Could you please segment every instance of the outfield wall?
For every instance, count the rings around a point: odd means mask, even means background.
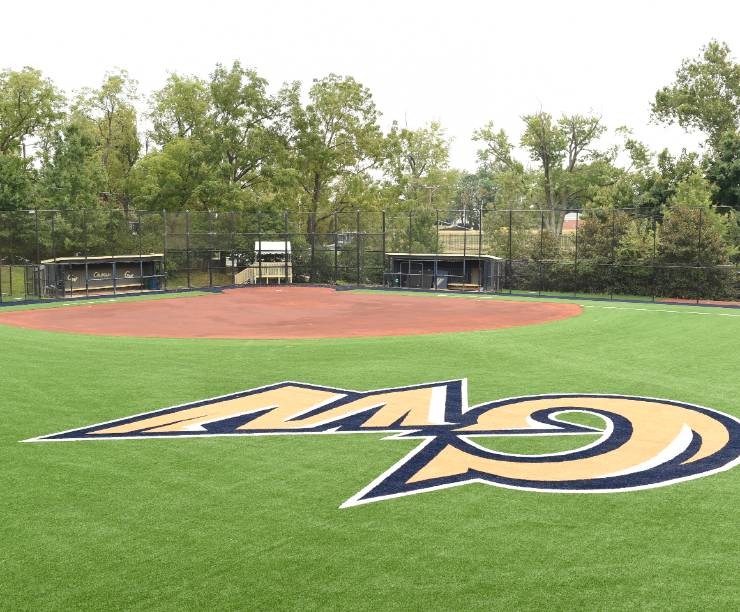
[[[658,211],[635,209],[545,210],[470,210],[452,211],[418,210],[401,213],[359,212],[304,213],[273,210],[217,212],[189,211],[129,211],[104,209],[65,211],[0,211],[0,298],[3,302],[51,298],[55,296],[37,270],[40,262],[72,257],[87,258],[162,254],[164,279],[156,288],[171,290],[233,285],[240,271],[256,265],[256,284],[269,281],[259,274],[261,256],[254,245],[272,241],[291,244],[289,258],[293,283],[371,286],[417,286],[419,279],[399,278],[390,267],[389,253],[427,254],[456,255],[466,262],[479,262],[485,257],[501,258],[496,279],[486,284],[503,293],[649,299],[740,300],[740,225],[735,211],[679,206]]]

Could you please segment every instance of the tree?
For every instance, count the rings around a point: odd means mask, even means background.
[[[434,199],[446,178],[445,174],[449,166],[449,150],[450,142],[439,122],[432,122],[427,126],[414,130],[406,128],[400,129],[395,121],[387,137],[385,157],[386,161],[385,168],[395,195],[395,200],[403,199],[405,206],[433,206]]]
[[[740,212],[740,132],[727,131],[720,138],[714,150],[713,155],[709,158],[706,176],[715,185],[714,202],[718,205],[731,207]]]
[[[100,160],[105,171],[106,198],[116,201],[127,211],[130,203],[128,179],[132,168],[139,157],[141,145],[138,137],[137,116],[134,104],[137,99],[135,81],[131,79],[126,71],[107,74],[103,83],[99,89],[83,89],[78,97],[73,108],[73,115],[81,124],[88,123],[94,128],[97,139],[97,147]]]
[[[679,156],[674,156],[665,148],[653,158],[651,157],[647,163],[639,168],[637,173],[633,174],[634,182],[634,200],[637,205],[647,211],[658,214],[663,206],[667,204],[674,196],[679,185],[689,177],[701,170],[699,157],[697,153],[683,150]]]
[[[155,162],[144,164],[145,168],[134,175],[137,181],[147,175],[147,186],[136,186],[137,195],[151,206],[169,205],[217,208],[235,210],[273,196],[272,176],[281,172],[277,162],[284,160],[287,139],[282,99],[267,94],[267,81],[235,61],[231,67],[217,65],[209,80],[171,75],[164,88],[154,93],[151,100],[152,139],[163,149],[154,154]],[[158,198],[157,184],[162,191]]]
[[[21,153],[26,137],[40,135],[60,117],[60,111],[64,98],[51,82],[43,77],[41,72],[28,66],[19,71],[0,71],[0,154]]]
[[[25,159],[16,154],[0,154],[0,263],[8,263],[6,258],[10,255],[10,262],[13,263],[13,256],[19,257],[29,260],[34,257],[34,218],[25,211],[34,207],[33,186],[34,172],[29,159]]]
[[[39,192],[45,203],[45,208],[67,210],[71,209],[96,208],[100,205],[100,194],[106,187],[105,171],[96,152],[96,138],[87,125],[72,121],[54,132],[48,139],[47,145],[42,154],[42,163],[39,175]]]
[[[166,209],[174,211],[191,210],[203,210],[224,208],[224,201],[213,197],[214,186],[219,184],[217,169],[207,163],[207,156],[204,144],[196,138],[176,137],[168,142],[161,150],[153,152],[141,159],[133,169],[131,174],[132,196],[137,208],[156,210]]]
[[[164,87],[152,94],[150,102],[151,109],[149,114],[152,124],[151,136],[156,144],[163,146],[177,138],[184,138],[194,136],[202,136],[207,123],[212,104],[208,83],[202,79],[171,74]]]
[[[713,40],[703,48],[700,55],[692,59],[684,59],[677,71],[674,83],[659,90],[652,105],[652,114],[655,119],[670,124],[676,123],[685,129],[697,129],[706,133],[712,146],[716,146],[726,131],[737,131],[740,127],[740,65],[732,58],[730,49],[726,44]]]
[[[33,207],[33,170],[29,160],[13,154],[0,154],[0,210],[14,210],[29,209]]]
[[[724,239],[728,228],[725,218],[716,212],[712,206],[713,187],[702,175],[700,171],[696,171],[678,184],[676,192],[669,200],[664,210],[657,255],[662,263],[680,267],[671,281],[671,290],[682,297],[692,297],[696,292],[705,297],[721,297],[731,290],[734,272],[714,267],[729,264],[733,247]],[[705,266],[704,270],[694,270],[693,266]]]
[[[596,163],[604,160],[590,146],[604,133],[605,129],[599,118],[579,115],[563,116],[558,122],[554,122],[550,114],[541,112],[524,117],[525,129],[521,139],[522,146],[528,150],[531,159],[539,163],[542,173],[543,208],[550,211],[545,220],[548,231],[555,235],[560,235],[566,209],[579,206],[579,196],[584,196],[586,188],[599,182],[601,177],[597,176],[605,169],[603,165]]]
[[[209,157],[218,164],[220,174],[227,184],[241,190],[249,189],[268,178],[275,148],[281,145],[279,129],[275,121],[278,116],[279,104],[266,93],[267,81],[258,76],[255,71],[243,68],[239,62],[235,62],[229,70],[218,64],[209,84],[212,107],[209,119],[207,133],[204,140],[209,150]]]
[[[482,128],[474,132],[473,137],[474,141],[481,143],[482,148],[478,150],[479,169],[477,173],[485,184],[485,189],[488,193],[487,202],[494,204],[497,208],[514,209],[527,208],[532,194],[532,174],[526,171],[523,164],[516,160],[513,155],[514,147],[504,130],[496,130],[493,123],[489,122]]]
[[[293,164],[296,179],[304,193],[309,214],[308,233],[314,233],[319,222],[356,204],[349,196],[348,187],[354,184],[353,179],[367,174],[369,170],[379,167],[383,153],[383,138],[378,123],[379,114],[372,99],[370,91],[352,78],[331,74],[323,79],[315,80],[309,91],[309,103],[304,107],[299,103],[296,95],[292,95],[292,113],[294,157]]]

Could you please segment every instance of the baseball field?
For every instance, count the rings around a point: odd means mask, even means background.
[[[299,292],[319,290],[297,288],[271,294],[268,306],[225,305],[229,294],[177,294],[156,300],[128,298],[0,308],[0,609],[407,610],[620,609],[737,610],[740,530],[740,447],[734,431],[740,411],[740,309],[677,304],[525,299],[476,295],[333,292],[326,307],[301,304]],[[642,434],[645,448],[658,437],[661,421],[645,434],[635,420],[582,409],[562,397],[663,398],[660,407],[705,407],[714,428],[725,427],[714,450],[701,450],[715,438],[688,432],[690,441],[666,460],[665,449],[639,466],[565,482],[557,474],[528,484],[462,469],[446,485],[424,487],[422,476],[392,480],[376,498],[358,496],[414,454],[419,445],[449,434],[449,416],[420,426],[407,416],[363,432],[358,408],[337,421],[320,420],[314,435],[281,435],[285,422],[242,436],[246,411],[229,413],[227,426],[210,414],[181,427],[172,419],[137,427],[128,417],[184,405],[190,411],[210,398],[244,399],[239,393],[293,380],[318,393],[353,389],[352,401],[361,401],[366,391],[400,389],[465,378],[466,384],[438,386],[464,408],[526,395],[560,399],[560,417],[533,417],[550,435],[526,435],[526,428],[483,429],[475,444],[500,460],[537,462],[584,448],[617,447]],[[99,439],[83,428],[112,421],[121,429]],[[722,456],[685,479],[681,468]],[[46,441],[38,438],[72,430],[84,430],[69,439]],[[259,302],[268,289],[232,290]],[[640,469],[643,480],[623,480]],[[624,484],[602,486],[605,477]],[[280,299],[298,303],[279,309]],[[271,413],[267,402],[257,418]],[[612,441],[617,429],[627,438]]]

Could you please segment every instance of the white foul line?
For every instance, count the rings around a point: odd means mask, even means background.
[[[649,312],[659,312],[679,314],[709,315],[731,317],[740,317],[740,313],[707,312],[703,312],[683,310],[677,310],[654,308],[642,308],[614,306],[605,306],[594,304],[586,304],[574,301],[563,300],[566,303],[575,303],[583,307],[609,309]],[[469,296],[478,299],[497,300],[498,296]],[[469,297],[456,294],[435,294],[436,297]],[[543,302],[547,299],[543,297]],[[498,300],[501,301],[510,301],[508,300]],[[558,303],[554,301],[550,303]]]
[[[740,314],[731,313],[709,312],[688,311],[652,308],[639,308],[629,307],[609,306],[605,306],[590,304],[579,304],[583,307],[624,310],[630,310],[648,312],[659,312],[681,314],[708,315],[731,317],[740,317]]]

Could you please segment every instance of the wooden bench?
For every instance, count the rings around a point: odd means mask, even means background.
[[[477,284],[465,283],[448,283],[447,287],[449,290],[468,291],[479,291],[481,287]]]

